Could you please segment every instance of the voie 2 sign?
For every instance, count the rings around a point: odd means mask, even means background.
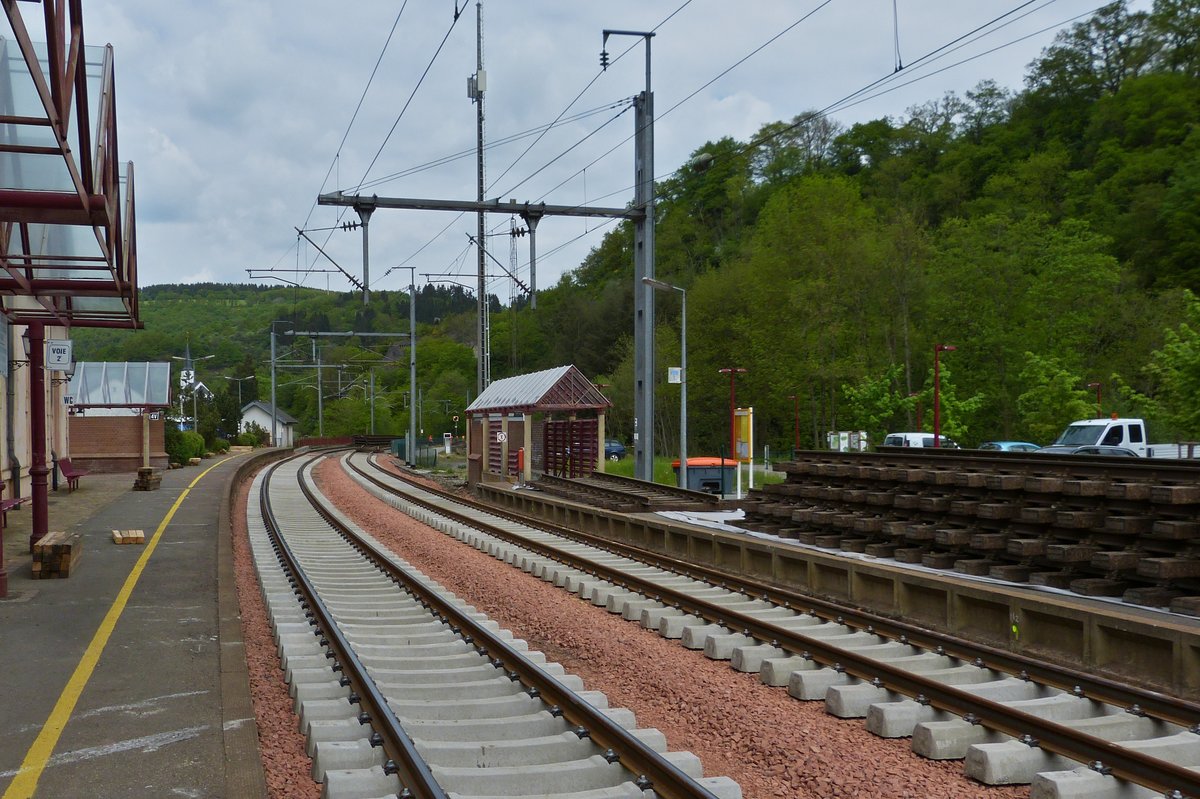
[[[47,340],[46,368],[57,371],[65,371],[69,369],[72,363],[72,348],[73,342],[69,340]]]

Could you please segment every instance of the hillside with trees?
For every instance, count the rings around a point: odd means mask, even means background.
[[[1103,411],[1145,416],[1156,440],[1200,438],[1200,127],[1200,5],[1184,0],[1157,0],[1146,14],[1116,2],[1061,34],[1029,68],[1019,92],[985,81],[961,97],[949,93],[903,114],[848,126],[811,111],[765,126],[748,142],[725,138],[695,149],[712,157],[708,171],[683,170],[658,184],[657,277],[688,289],[689,453],[714,453],[727,434],[728,382],[720,367],[739,366],[738,403],[756,407],[757,441],[788,452],[798,404],[802,447],[822,446],[827,430],[868,430],[876,441],[887,430],[930,428],[934,345],[953,344],[941,357],[942,431],[968,446],[987,439],[1016,438],[1046,443],[1068,421],[1096,413],[1094,382],[1103,388]],[[215,355],[198,370],[212,389],[237,391],[237,383],[208,377],[256,375],[258,396],[266,396],[270,322],[290,319],[297,329],[407,331],[407,294],[380,291],[365,308],[358,296],[276,286],[150,286],[141,293],[145,332],[77,331],[81,360],[161,360],[181,354],[189,333],[193,355]],[[616,225],[580,266],[538,297],[538,308],[506,307],[491,296],[493,378],[574,362],[615,400],[609,430],[627,439],[632,428],[632,228]],[[452,430],[451,415],[473,397],[475,302],[468,291],[426,286],[417,299],[422,422],[428,433]],[[353,374],[375,366],[377,428],[403,430],[409,413],[406,345],[399,339],[387,346],[366,340],[322,341],[321,361],[346,364],[341,388],[326,381],[325,433],[361,425],[365,406]],[[292,370],[280,379],[280,404],[316,433],[314,372]],[[679,298],[658,295],[658,371],[679,362]],[[677,451],[679,388],[662,382],[657,391],[656,451]],[[310,340],[287,343],[287,358],[313,361]]]

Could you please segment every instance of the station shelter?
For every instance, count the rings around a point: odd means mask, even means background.
[[[171,406],[170,385],[170,362],[129,362],[123,363],[81,362],[76,364],[64,401],[68,408],[69,420],[68,450],[74,466],[91,471],[108,473],[137,471],[139,467],[168,468],[168,457],[165,447],[165,411]]]
[[[85,45],[82,3],[44,2],[40,4],[5,2],[0,24],[0,309],[7,325],[0,329],[0,386],[5,408],[0,415],[0,474],[12,482],[9,497],[29,497],[32,515],[30,547],[48,531],[48,453],[68,451],[67,411],[63,399],[72,357],[71,330],[81,327],[139,328],[133,165],[118,160],[113,47]],[[0,597],[7,596],[7,572],[0,543]],[[27,19],[21,7],[35,11]]]
[[[605,413],[612,404],[576,366],[568,365],[528,374],[515,376],[492,382],[466,410],[467,422],[468,482],[472,487],[482,481],[529,481],[535,473],[577,477],[604,469]]]

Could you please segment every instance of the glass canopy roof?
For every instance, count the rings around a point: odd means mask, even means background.
[[[117,161],[113,51],[109,46],[83,46],[82,22],[59,4],[47,14],[73,17],[46,25],[45,41],[34,43],[16,3],[6,3],[0,22],[0,296],[4,297],[3,311],[12,322],[43,321],[58,325],[138,327],[132,164],[120,165]],[[35,303],[14,303],[12,297],[35,297]],[[39,10],[30,20],[45,22],[45,15]],[[78,62],[71,59],[80,47]]]
[[[73,398],[73,405],[80,407],[112,407],[155,408],[168,407],[170,403],[170,362],[135,362],[117,363],[95,362],[78,362],[70,382],[68,392]]]

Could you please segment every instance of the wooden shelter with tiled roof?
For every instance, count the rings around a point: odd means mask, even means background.
[[[492,382],[466,410],[469,463],[469,483],[473,485],[483,480],[530,480],[535,471],[573,477],[604,469],[603,449],[605,412],[612,404],[576,366],[567,365]]]

